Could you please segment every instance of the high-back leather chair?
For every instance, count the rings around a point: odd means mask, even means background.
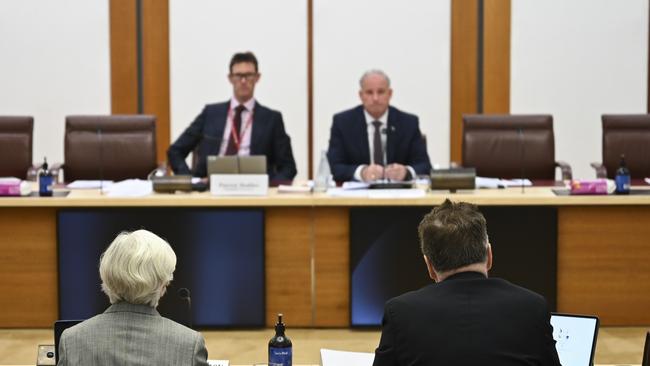
[[[602,115],[602,164],[591,164],[596,168],[598,177],[606,177],[613,179],[619,166],[621,154],[624,154],[627,166],[633,179],[642,179],[645,177],[650,177],[650,114],[631,114],[629,115]]]
[[[463,167],[475,167],[478,176],[505,178],[511,179],[523,177],[536,180],[555,180],[555,167],[561,167],[563,180],[571,179],[571,168],[565,163],[555,161],[554,144],[553,119],[551,115],[463,115],[463,122],[462,163]]]
[[[156,169],[157,165],[156,156],[155,117],[148,115],[112,115],[108,116],[67,116],[66,123],[64,149],[64,176],[67,182],[82,179],[91,179],[120,180],[132,178],[146,179],[149,173]]]
[[[0,177],[6,177],[11,176],[26,180],[27,173],[32,164],[33,134],[33,117],[25,116],[0,116]]]

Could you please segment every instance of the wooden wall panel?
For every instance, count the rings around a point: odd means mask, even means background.
[[[166,161],[166,152],[170,144],[170,92],[169,41],[169,0],[142,0],[142,47],[143,113],[155,115],[157,122],[156,127],[157,137],[157,157],[159,162]]]
[[[483,34],[484,42],[483,85],[484,89],[483,98],[483,113],[509,113],[510,95],[510,52],[511,0],[484,0],[484,30]]]
[[[314,326],[333,327],[350,327],[350,315],[349,311],[350,301],[349,226],[349,208],[343,207],[324,208],[313,209],[314,221],[314,242],[315,248],[314,252],[315,268],[315,315]]]
[[[462,113],[475,113],[477,109],[477,80],[478,74],[477,70],[478,12],[477,0],[453,0],[451,4],[452,27],[451,36],[451,101],[450,124],[450,161],[461,163],[462,123]]]
[[[458,163],[462,162],[462,115],[470,113],[509,113],[510,95],[510,38],[511,16],[511,0],[453,0],[452,5],[451,85],[450,146],[450,160]],[[483,43],[481,55],[479,48],[479,38]],[[478,12],[482,1],[483,13]]]
[[[558,212],[558,311],[599,315],[602,325],[650,325],[650,227],[650,207],[559,207]]]
[[[312,215],[311,208],[266,208],[265,213],[265,222],[266,322],[268,327],[275,324],[278,313],[284,313],[287,326],[301,326],[305,327],[313,325],[312,296]]]
[[[56,230],[56,208],[1,208],[0,213],[0,275],[0,314],[0,327],[41,328],[50,328],[58,316]]]
[[[110,51],[111,73],[111,110],[113,114],[138,114],[138,81],[137,58],[137,40],[136,36],[137,30],[136,1],[130,0],[110,0]]]

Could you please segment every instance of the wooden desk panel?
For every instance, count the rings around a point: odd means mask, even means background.
[[[0,208],[0,327],[52,327],[58,313],[56,249],[56,217],[54,208]]]
[[[274,324],[276,312],[285,312],[292,326],[349,326],[349,208],[361,206],[432,206],[440,203],[446,198],[493,206],[510,205],[548,205],[558,207],[558,310],[599,314],[602,324],[638,325],[650,323],[650,230],[650,196],[615,196],[557,197],[547,188],[529,188],[524,195],[519,189],[464,191],[454,194],[438,192],[419,199],[404,199],[332,198],[322,194],[308,195],[282,195],[272,191],[268,197],[218,198],[206,194],[156,195],[144,198],[104,198],[95,191],[75,191],[65,198],[0,198],[0,327],[50,327],[58,313],[56,253],[56,210],[61,207],[265,207],[267,325]]]
[[[598,207],[560,207],[558,213],[558,311],[599,315],[602,325],[631,325],[650,324],[650,207],[615,206],[606,208]]]

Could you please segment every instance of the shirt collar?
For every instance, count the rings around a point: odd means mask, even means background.
[[[381,122],[382,126],[386,126],[387,125],[388,113],[389,109],[387,109],[385,113],[378,119],[373,118],[364,108],[364,114],[366,121],[366,122],[369,126],[373,121],[377,120],[377,121]]]
[[[255,105],[255,100],[256,99],[252,98],[247,101],[243,103],[243,104],[246,109],[246,111],[252,111]],[[238,106],[241,104],[235,99],[237,98],[233,97],[232,96],[230,103],[230,108],[233,110]]]

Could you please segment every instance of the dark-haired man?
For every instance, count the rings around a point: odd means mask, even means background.
[[[267,159],[267,166],[269,178],[276,181],[292,180],[296,174],[296,167],[292,151],[290,139],[285,130],[281,113],[263,106],[254,99],[254,89],[261,76],[258,70],[258,61],[252,52],[235,53],[231,60],[228,78],[233,87],[233,97],[227,102],[206,105],[192,123],[169,148],[167,153],[169,162],[175,174],[192,174],[198,177],[206,177],[207,173],[206,160],[209,155],[238,155],[242,156],[253,155],[265,155]],[[192,172],[185,161],[185,157],[192,151],[197,154],[195,158],[196,164]]]
[[[421,174],[429,174],[431,167],[424,140],[420,131],[418,117],[389,105],[392,94],[389,77],[382,70],[370,70],[363,74],[360,80],[359,96],[363,105],[336,114],[333,118],[328,150],[328,158],[335,181],[372,181],[386,178],[395,181],[410,180]]]
[[[386,303],[381,338],[374,360],[374,366],[395,365],[546,365],[559,366],[560,362],[555,347],[547,304],[542,296],[501,279],[487,277],[492,264],[492,251],[487,235],[486,221],[476,206],[466,203],[454,203],[447,200],[425,216],[419,226],[420,245],[429,274],[436,283],[391,299]]]

